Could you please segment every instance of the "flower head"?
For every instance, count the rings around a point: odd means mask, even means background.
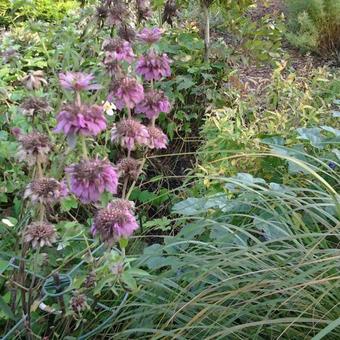
[[[34,222],[26,227],[24,234],[24,241],[30,244],[34,248],[46,246],[52,246],[52,243],[56,242],[57,235],[55,229],[53,225],[47,222]]]
[[[160,29],[156,27],[154,28],[148,29],[150,28],[144,28],[137,34],[137,38],[142,41],[149,44],[152,44],[159,41],[161,37],[162,33],[161,29]]]
[[[24,198],[30,198],[33,203],[39,203],[47,205],[52,204],[59,202],[61,198],[65,197],[68,193],[67,188],[64,182],[60,182],[53,178],[40,178],[32,181],[27,187],[24,194]]]
[[[126,148],[129,150],[134,150],[136,145],[136,144],[143,145],[147,145],[149,136],[147,128],[142,124],[138,121],[133,119],[123,119],[116,124],[111,131],[111,137],[112,141],[120,142],[121,146]]]
[[[72,297],[70,302],[72,310],[75,312],[73,313],[79,314],[89,308],[89,306],[87,303],[87,299],[85,295],[83,294],[78,294],[80,293],[76,294]]]
[[[127,8],[125,4],[123,2],[117,1],[114,3],[109,3],[110,7],[108,9],[107,16],[106,20],[108,25],[115,26],[120,24],[123,20],[123,19],[127,17],[129,13]]]
[[[129,42],[121,39],[108,39],[104,42],[103,47],[105,51],[106,49],[106,58],[109,58],[116,61],[125,61],[129,63],[132,63],[135,57],[133,51]]]
[[[40,70],[36,71],[32,71],[23,78],[22,81],[28,90],[35,90],[40,88],[41,86],[46,85],[48,84],[46,79],[44,77],[44,72]]]
[[[29,97],[24,100],[24,101],[21,106],[22,110],[23,108],[23,113],[28,116],[33,116],[37,114],[45,114],[51,111],[52,109],[49,105],[47,101],[41,98],[35,97]]]
[[[144,96],[144,90],[142,85],[138,83],[136,79],[127,77],[121,80],[112,93],[115,99],[115,103],[118,109],[122,110],[125,106],[131,109],[135,107],[139,103],[143,100]]]
[[[33,132],[25,135],[19,134],[17,138],[20,143],[18,151],[17,156],[20,161],[27,161],[28,165],[32,166],[36,164],[38,160],[41,162],[46,162],[48,153],[51,149],[51,144],[47,135],[43,134],[39,132]]]
[[[91,83],[94,78],[93,74],[88,74],[80,72],[67,72],[65,73],[60,73],[59,76],[60,85],[65,89],[68,90],[78,91],[85,90],[96,90],[100,88],[101,88],[101,86],[97,84],[91,84]]]
[[[118,183],[118,176],[115,169],[108,160],[92,159],[94,160],[84,160],[77,164],[73,164],[64,170],[71,175],[71,191],[84,203],[97,202],[100,198],[100,196],[105,190],[114,194],[117,193]]]
[[[124,40],[131,42],[135,39],[136,34],[133,28],[125,23],[123,24],[121,24],[118,31],[118,36]]]
[[[159,80],[163,77],[169,77],[171,74],[170,65],[170,61],[166,54],[160,55],[156,54],[152,49],[147,54],[141,57],[137,62],[136,70],[137,74],[144,76],[146,80]]]
[[[148,0],[138,0],[136,1],[137,9],[137,18],[139,22],[146,20],[152,16],[151,6],[150,5],[150,1]]]
[[[164,149],[166,148],[168,143],[168,139],[166,135],[164,134],[162,130],[158,128],[153,126],[149,126],[148,129],[149,137],[149,141],[148,146],[152,149]]]
[[[98,234],[103,241],[112,244],[113,242],[118,240],[122,237],[126,238],[132,235],[135,230],[138,229],[138,224],[134,215],[133,214],[133,204],[126,200],[118,199],[109,204],[106,208],[100,210],[95,217],[91,230],[94,235]]]
[[[146,92],[145,93],[144,100],[138,104],[137,104],[135,112],[138,113],[144,113],[149,119],[156,118],[158,117],[161,112],[165,112],[166,113],[170,112],[171,107],[168,99],[165,95],[163,91],[150,90]]]
[[[133,180],[137,180],[138,176],[139,176],[140,168],[141,165],[139,161],[133,158],[128,157],[130,158],[125,158],[119,161],[117,165],[119,176],[127,177],[129,179]]]
[[[57,125],[54,131],[58,133],[63,133],[68,136],[73,135],[80,134],[86,136],[94,136],[98,134],[106,128],[106,119],[104,115],[102,106],[95,105],[89,106],[85,105],[67,104],[57,116]]]

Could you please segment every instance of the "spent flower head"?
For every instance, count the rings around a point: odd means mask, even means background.
[[[120,160],[117,164],[117,166],[118,172],[120,177],[124,177],[133,180],[137,180],[139,175],[141,164],[138,160],[134,159],[135,158],[127,157],[129,158],[124,158]]]
[[[21,105],[22,110],[23,108],[23,113],[28,116],[33,116],[38,114],[42,114],[43,115],[49,112],[51,112],[52,108],[51,108],[46,100],[42,98],[36,97],[27,97]]]
[[[27,186],[24,194],[24,198],[29,198],[34,203],[38,203],[48,205],[56,203],[60,201],[60,199],[66,196],[68,192],[66,185],[63,181],[60,182],[53,178],[39,178],[34,180]]]
[[[29,166],[33,166],[37,164],[37,162],[47,162],[48,156],[49,151],[50,152],[51,148],[51,144],[48,136],[42,133],[38,132],[32,132],[25,135],[20,133],[17,137],[19,142],[20,142],[18,151],[17,156],[19,160],[27,162]]]
[[[52,243],[56,242],[57,235],[55,229],[53,225],[47,222],[34,222],[26,227],[24,234],[24,241],[32,246],[32,248],[36,248],[46,246],[52,246]]]

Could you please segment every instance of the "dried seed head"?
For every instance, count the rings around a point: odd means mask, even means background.
[[[57,235],[55,229],[53,225],[47,222],[34,222],[27,226],[24,235],[24,241],[29,244],[34,248],[46,246],[52,246],[52,243],[56,242]]]
[[[31,90],[35,90],[40,88],[41,86],[46,85],[48,84],[46,79],[44,77],[44,72],[42,71],[31,71],[30,73],[25,76],[22,80],[23,84],[25,85],[27,89]]]
[[[86,288],[90,288],[94,286],[96,281],[96,273],[93,271],[91,271],[86,278],[84,282],[85,289]]]
[[[88,304],[87,303],[87,299],[85,295],[83,294],[75,294],[71,299],[70,304],[71,302],[71,307],[74,312],[74,313],[79,314],[89,308]]]
[[[59,202],[61,198],[65,197],[67,194],[67,190],[66,186],[64,182],[60,182],[53,178],[41,178],[33,181],[28,185],[26,189],[24,194],[24,198],[29,197],[33,203],[38,203],[47,205],[52,204]]]
[[[118,164],[117,165],[118,171],[120,176],[125,177],[134,181],[138,179],[139,173],[140,163],[138,160],[131,158],[125,158],[121,160],[120,160]]]
[[[40,162],[47,162],[47,156],[51,149],[51,144],[48,137],[44,134],[37,132],[33,132],[26,135],[19,134],[18,139],[20,143],[18,151],[17,156],[20,161],[25,161],[31,166],[35,165],[39,159]]]
[[[23,108],[23,113],[28,116],[32,116],[38,114],[45,114],[51,111],[52,109],[49,105],[47,101],[41,98],[35,97],[30,97],[25,99],[21,106],[22,110]]]

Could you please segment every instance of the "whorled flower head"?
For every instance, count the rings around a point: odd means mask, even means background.
[[[95,217],[91,230],[94,235],[99,235],[102,241],[106,242],[110,244],[122,238],[127,238],[132,235],[135,230],[139,227],[135,217],[133,214],[133,204],[126,200],[119,199],[110,203],[106,208],[99,210]]]
[[[28,163],[28,165],[32,166],[36,164],[38,160],[41,162],[47,162],[47,156],[51,149],[51,144],[47,135],[39,132],[33,132],[25,135],[19,134],[17,138],[20,143],[19,148],[17,154],[19,161],[24,161]]]
[[[164,23],[166,22],[172,26],[173,24],[173,20],[178,14],[176,0],[167,0],[164,6],[164,10],[162,16],[162,23]]]
[[[71,191],[84,203],[95,202],[99,200],[101,195],[105,190],[114,194],[117,193],[118,183],[118,176],[115,169],[108,160],[93,159],[91,160],[82,160],[80,163],[71,165],[64,170],[71,175],[70,186],[71,184]]]
[[[22,80],[23,84],[25,85],[27,89],[32,90],[36,90],[43,86],[48,84],[46,79],[44,77],[44,72],[40,70],[36,71],[32,71],[27,74]]]
[[[116,124],[111,131],[111,137],[112,141],[120,143],[122,147],[124,147],[131,151],[135,149],[136,144],[143,145],[148,145],[149,134],[147,128],[142,124],[138,121],[134,119],[123,119]]]
[[[125,158],[120,160],[117,164],[117,166],[118,172],[120,177],[124,177],[133,180],[133,181],[138,179],[141,164],[138,160],[128,157],[130,158]]]
[[[73,313],[79,314],[89,308],[89,306],[87,303],[87,299],[85,295],[83,294],[78,294],[80,293],[76,294],[72,297],[70,302],[72,310],[75,312]]]
[[[149,126],[148,129],[149,136],[148,145],[151,149],[163,149],[167,148],[168,140],[167,136],[166,136],[160,128],[152,126]]]
[[[29,244],[34,248],[46,246],[52,246],[52,243],[56,242],[57,235],[55,229],[53,225],[47,222],[34,222],[26,227],[24,234],[24,241]]]
[[[127,77],[121,79],[118,85],[112,93],[115,99],[115,103],[116,107],[120,110],[126,107],[131,109],[135,107],[139,103],[143,100],[144,96],[144,90],[142,85],[138,83],[136,79]]]
[[[158,55],[152,49],[145,55],[141,56],[137,62],[136,69],[136,73],[142,76],[144,76],[146,80],[159,80],[163,77],[167,77],[171,76],[170,61],[166,54]]]
[[[144,28],[137,34],[137,38],[142,41],[149,44],[152,44],[159,41],[162,35],[162,30],[156,27],[154,28]]]
[[[47,205],[56,203],[60,201],[60,199],[66,196],[68,192],[67,188],[64,182],[60,182],[53,178],[40,178],[34,180],[27,186],[24,194],[24,198],[29,198],[34,203],[39,203]]]
[[[55,132],[60,133],[64,133],[66,136],[80,134],[86,136],[94,136],[98,134],[102,131],[106,129],[106,120],[102,106],[94,105],[89,106],[85,105],[68,104],[63,107],[61,112],[57,116],[57,125],[54,130]]]
[[[163,91],[150,90],[145,92],[143,101],[136,105],[135,113],[143,113],[150,119],[158,117],[161,112],[167,113],[170,112],[171,107],[170,103],[168,99],[165,95]]]
[[[151,6],[150,4],[150,0],[136,0],[137,14],[138,23],[144,20],[146,20],[152,16]]]
[[[111,3],[109,8],[108,8],[106,20],[107,24],[111,26],[114,26],[118,25],[128,16],[129,12],[126,6],[122,1],[118,1],[116,0],[115,3]]]
[[[121,39],[107,39],[103,44],[103,49],[108,52],[106,52],[106,59],[111,59],[117,61],[125,61],[129,63],[132,63],[135,57],[131,46],[129,42]]]
[[[92,74],[88,74],[81,72],[67,72],[65,73],[60,73],[59,76],[59,80],[60,84],[64,89],[69,90],[77,91],[88,90],[96,90],[101,88],[101,86],[97,84],[91,83],[94,79],[94,77]]]
[[[21,105],[22,110],[23,108],[23,113],[28,116],[33,116],[37,114],[45,114],[49,112],[51,112],[52,108],[51,108],[46,100],[42,98],[36,97],[27,97]]]
[[[135,40],[136,34],[134,29],[130,26],[125,23],[122,23],[119,28],[118,32],[118,36],[124,40],[131,42]]]

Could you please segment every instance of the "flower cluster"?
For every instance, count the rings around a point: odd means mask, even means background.
[[[65,170],[71,177],[70,183],[72,192],[84,203],[97,202],[100,198],[100,196],[105,190],[114,194],[117,194],[118,182],[118,176],[115,169],[108,160],[92,159],[94,160],[82,160],[80,163],[69,166]]]
[[[105,209],[99,210],[94,220],[91,231],[95,235],[99,235],[102,241],[110,243],[117,240],[122,237],[127,239],[138,228],[138,224],[135,217],[133,213],[133,204],[126,200],[119,199],[110,203]]]

